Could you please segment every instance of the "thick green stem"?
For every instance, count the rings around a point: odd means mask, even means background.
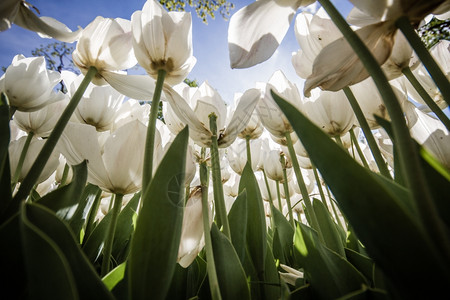
[[[34,135],[34,133],[33,132],[29,132],[26,139],[16,167],[12,180],[12,190],[14,190],[17,183],[19,179],[25,159],[27,153],[32,139]]]
[[[292,162],[293,167],[301,194],[307,210],[307,214],[309,217],[311,223],[311,227],[317,231],[320,238],[323,240],[322,234],[320,230],[319,224],[310,200],[306,185],[301,171],[300,167],[293,145],[291,137],[289,132],[286,132],[285,135],[287,143],[288,149]]]
[[[207,271],[211,295],[213,300],[217,300],[221,299],[220,289],[215,265],[213,250],[212,245],[212,241],[210,231],[209,211],[208,196],[208,184],[209,180],[208,175],[208,169],[204,160],[200,165],[199,171],[201,187],[202,197],[202,220],[204,232],[205,240],[205,248],[207,263]],[[204,147],[202,150],[202,154],[204,157]]]
[[[60,187],[64,186],[67,180],[70,168],[70,166],[66,163],[64,167],[63,173],[60,183]]]
[[[272,206],[273,204],[273,199],[270,188],[267,176],[264,170],[262,170],[265,183],[269,199],[269,203],[270,202]]]
[[[375,161],[381,174],[386,177],[392,179],[392,178],[378,146],[367,121],[358,102],[357,101],[352,91],[349,87],[345,87],[343,90],[353,110],[366,139]]]
[[[449,82],[447,78],[443,72],[417,34],[415,30],[407,16],[403,16],[396,20],[395,25],[400,29],[419,58],[425,67],[435,83],[441,92],[445,101],[450,105],[450,93]]]
[[[144,194],[151,181],[153,172],[153,163],[155,143],[156,122],[158,114],[160,100],[163,87],[164,81],[166,75],[166,71],[162,69],[158,70],[158,75],[154,92],[151,105],[151,108],[147,130],[145,149],[144,158],[144,165],[142,179],[142,190]],[[142,200],[140,206],[142,208]]]
[[[217,126],[216,122],[217,116],[212,112],[209,116],[210,124],[210,131],[212,132],[210,149],[211,151],[211,168],[213,185],[213,189],[215,204],[216,213],[218,218],[219,223],[223,226],[223,232],[231,241],[231,234],[227,215],[224,197],[219,156],[217,137]]]
[[[339,135],[335,135],[337,136],[334,136],[334,138],[337,144],[344,149],[345,149],[344,145],[340,136]]]
[[[355,135],[352,129],[349,131],[351,139],[356,150],[360,158],[362,163],[365,168],[369,169],[369,166],[367,162],[363,152]]]
[[[114,201],[112,211],[111,222],[110,222],[106,238],[105,239],[105,245],[103,253],[103,257],[101,269],[101,276],[104,277],[110,270],[110,263],[114,239],[117,223],[118,218],[121,208],[122,204],[123,196],[122,194],[116,194],[113,200],[112,198],[111,200]]]
[[[344,227],[339,217],[339,215],[336,209],[336,205],[333,200],[329,189],[327,185],[326,188],[326,189],[328,197],[329,200],[336,220],[340,227],[344,229]]]
[[[251,153],[250,141],[250,137],[248,136],[246,136],[246,146],[247,156],[247,160],[250,166],[252,166]]]
[[[281,155],[280,160],[283,167],[283,179],[284,177],[283,183],[286,201],[288,210],[289,220],[293,228],[295,229],[295,223],[293,215],[292,207],[290,199],[288,182],[287,173],[285,166],[286,164],[284,155]]]
[[[283,208],[282,206],[281,195],[279,185],[280,183],[277,179],[276,182],[277,193],[278,203],[279,209],[282,213]]]
[[[319,192],[322,202],[324,203],[328,211],[328,206],[326,202],[326,198],[324,194],[320,178],[318,174],[317,169],[314,165],[315,164],[312,164],[312,168],[313,172],[316,182]]]
[[[329,0],[319,0],[319,2],[354,50],[365,66],[375,83],[391,118],[394,137],[398,151],[400,162],[407,187],[411,192],[417,210],[430,236],[435,242],[441,246],[442,253],[446,258],[447,262],[450,261],[450,243],[444,226],[430,195],[430,192],[420,165],[419,155],[415,144],[410,135],[408,128],[405,123],[402,109],[385,75],[381,69],[377,61],[366,46],[348,24]],[[446,80],[440,84],[443,90],[447,90],[446,94],[450,93],[450,89],[448,89],[448,80]],[[402,28],[406,20],[400,18],[399,24]]]
[[[409,67],[405,67],[402,71],[405,76],[427,105],[436,115],[441,121],[450,132],[450,120],[426,91],[419,82],[414,75]]]
[[[91,208],[87,219],[85,232],[85,236],[84,240],[86,240],[92,232],[93,228],[94,230],[94,226],[95,218],[96,218],[99,207],[100,207],[102,190],[101,189],[97,187],[97,193],[96,193],[94,201]]]
[[[90,67],[83,80],[67,106],[61,116],[44,145],[37,157],[29,172],[22,182],[18,191],[14,198],[17,201],[24,200],[28,195],[39,177],[56,145],[64,129],[71,117],[87,87],[97,73],[97,69],[94,67]]]

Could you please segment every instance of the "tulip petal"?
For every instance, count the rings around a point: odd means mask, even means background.
[[[243,94],[227,127],[223,134],[223,137],[218,140],[219,147],[224,148],[228,146],[233,143],[239,133],[245,128],[251,117],[260,98],[260,91],[257,89],[249,89]]]
[[[305,96],[309,97],[312,89],[316,87],[320,87],[325,90],[336,91],[366,79],[369,75],[363,64],[344,37],[342,37],[324,48],[315,59],[312,73],[305,82],[304,91]],[[384,63],[390,56],[394,42],[396,29],[392,27],[392,23],[382,22],[376,24],[370,25],[357,30],[356,32],[360,38],[366,45],[380,65]]]
[[[179,95],[173,88],[166,84],[164,86],[164,91],[167,97],[167,101],[176,115],[177,115],[181,122],[186,123],[189,127],[189,134],[192,139],[199,144],[204,147],[209,147],[211,140],[211,133],[197,117],[196,115],[184,98]]]
[[[241,9],[231,17],[228,32],[228,40],[230,60],[232,68],[247,68],[260,63],[270,58],[278,47],[288,30],[293,17],[298,6],[294,2],[290,5],[280,6],[277,1],[265,0],[259,0]]]
[[[51,37],[64,42],[71,43],[77,40],[81,34],[82,30],[81,28],[74,32],[73,32],[62,23],[52,18],[48,17],[43,17],[39,18],[29,9],[25,5],[21,5],[19,11],[16,16],[14,23],[26,29],[37,32],[42,37]]]
[[[155,87],[155,80],[147,75],[130,75],[122,74],[115,72],[104,71],[102,75],[107,82],[115,89],[119,92],[128,97],[138,100],[150,100],[152,99]]]

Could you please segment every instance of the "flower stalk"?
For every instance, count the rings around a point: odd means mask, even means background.
[[[207,272],[208,276],[211,295],[213,300],[220,300],[221,298],[220,290],[215,264],[210,231],[209,211],[208,196],[208,181],[209,183],[208,169],[205,161],[203,160],[200,164],[199,168],[202,197],[202,220],[204,232],[205,240],[205,248],[207,263]],[[205,148],[202,148],[202,155],[204,159]]]
[[[368,123],[352,91],[349,87],[345,87],[343,90],[353,110],[363,132],[376,163],[381,174],[387,178],[392,179],[392,178],[384,160],[370,128]],[[350,130],[350,134],[354,134],[352,130]],[[355,141],[355,146],[358,146],[356,142]],[[361,159],[364,157],[360,155]]]
[[[112,196],[111,202],[113,202],[111,221],[109,225],[108,231],[105,240],[105,247],[103,253],[103,257],[101,269],[101,276],[104,277],[110,270],[110,263],[114,239],[117,223],[118,218],[121,208],[122,204],[123,196],[122,194],[116,194]]]
[[[413,49],[429,73],[436,85],[440,90],[445,101],[450,105],[450,95],[449,82],[439,66],[433,58],[417,34],[407,16],[403,16],[396,20],[395,25],[399,28],[406,38]]]
[[[36,182],[55,147],[63,131],[70,119],[86,89],[98,72],[95,67],[90,67],[83,80],[59,119],[54,128],[37,157],[30,170],[22,182],[17,193],[14,198],[17,201],[24,200],[28,195]]]
[[[151,105],[151,108],[147,130],[144,159],[144,164],[142,182],[142,190],[144,194],[151,181],[153,172],[153,163],[155,143],[156,122],[158,114],[159,105],[160,101],[166,72],[163,68],[158,71],[158,75],[154,92]],[[142,207],[142,201],[141,204]]]
[[[217,138],[218,140],[217,131],[217,117],[213,112],[208,116],[210,123],[210,129],[212,133],[211,140],[211,168],[213,184],[213,188],[215,204],[216,213],[218,218],[218,223],[223,226],[223,232],[231,241],[231,235],[226,209],[223,189],[221,175],[220,164]]]
[[[350,130],[350,134],[351,140],[360,158],[362,163],[365,168],[369,169],[369,166],[362,150],[359,144],[355,134],[354,134],[353,130]]]
[[[281,164],[283,167],[283,179],[284,177],[283,183],[285,195],[288,211],[289,216],[289,220],[293,228],[295,228],[295,223],[293,215],[292,207],[290,199],[288,181],[286,169],[286,160],[283,153],[283,155],[280,156],[280,160]]]

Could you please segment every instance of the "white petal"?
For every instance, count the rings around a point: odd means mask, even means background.
[[[110,72],[106,71],[102,73],[105,80],[115,89],[119,92],[128,97],[138,100],[151,100],[153,96],[155,87],[155,80],[147,75],[130,75],[122,74],[115,72]]]
[[[271,57],[283,39],[289,27],[295,12],[298,7],[296,1],[290,1],[289,5],[279,5],[277,1],[265,0],[259,0],[241,9],[231,17],[228,32],[228,41],[230,60],[232,68],[248,68],[264,61]]]
[[[44,37],[51,37],[59,40],[64,42],[71,43],[77,40],[81,34],[82,30],[78,29],[77,31],[73,32],[69,29],[62,23],[52,18],[47,17],[43,17],[39,18],[29,9],[22,4],[19,11],[16,16],[14,23],[22,27],[36,32],[40,34]]]

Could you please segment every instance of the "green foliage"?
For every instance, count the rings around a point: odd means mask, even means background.
[[[207,23],[208,16],[215,20],[215,13],[217,10],[224,19],[228,19],[230,12],[234,7],[234,4],[225,0],[186,0],[159,0],[160,3],[170,11],[185,11],[186,7],[186,4],[195,9],[198,17],[201,18],[204,23]]]
[[[433,17],[431,21],[418,29],[418,33],[422,40],[429,50],[432,47],[441,40],[450,40],[450,19],[444,20],[440,20],[434,17]]]

